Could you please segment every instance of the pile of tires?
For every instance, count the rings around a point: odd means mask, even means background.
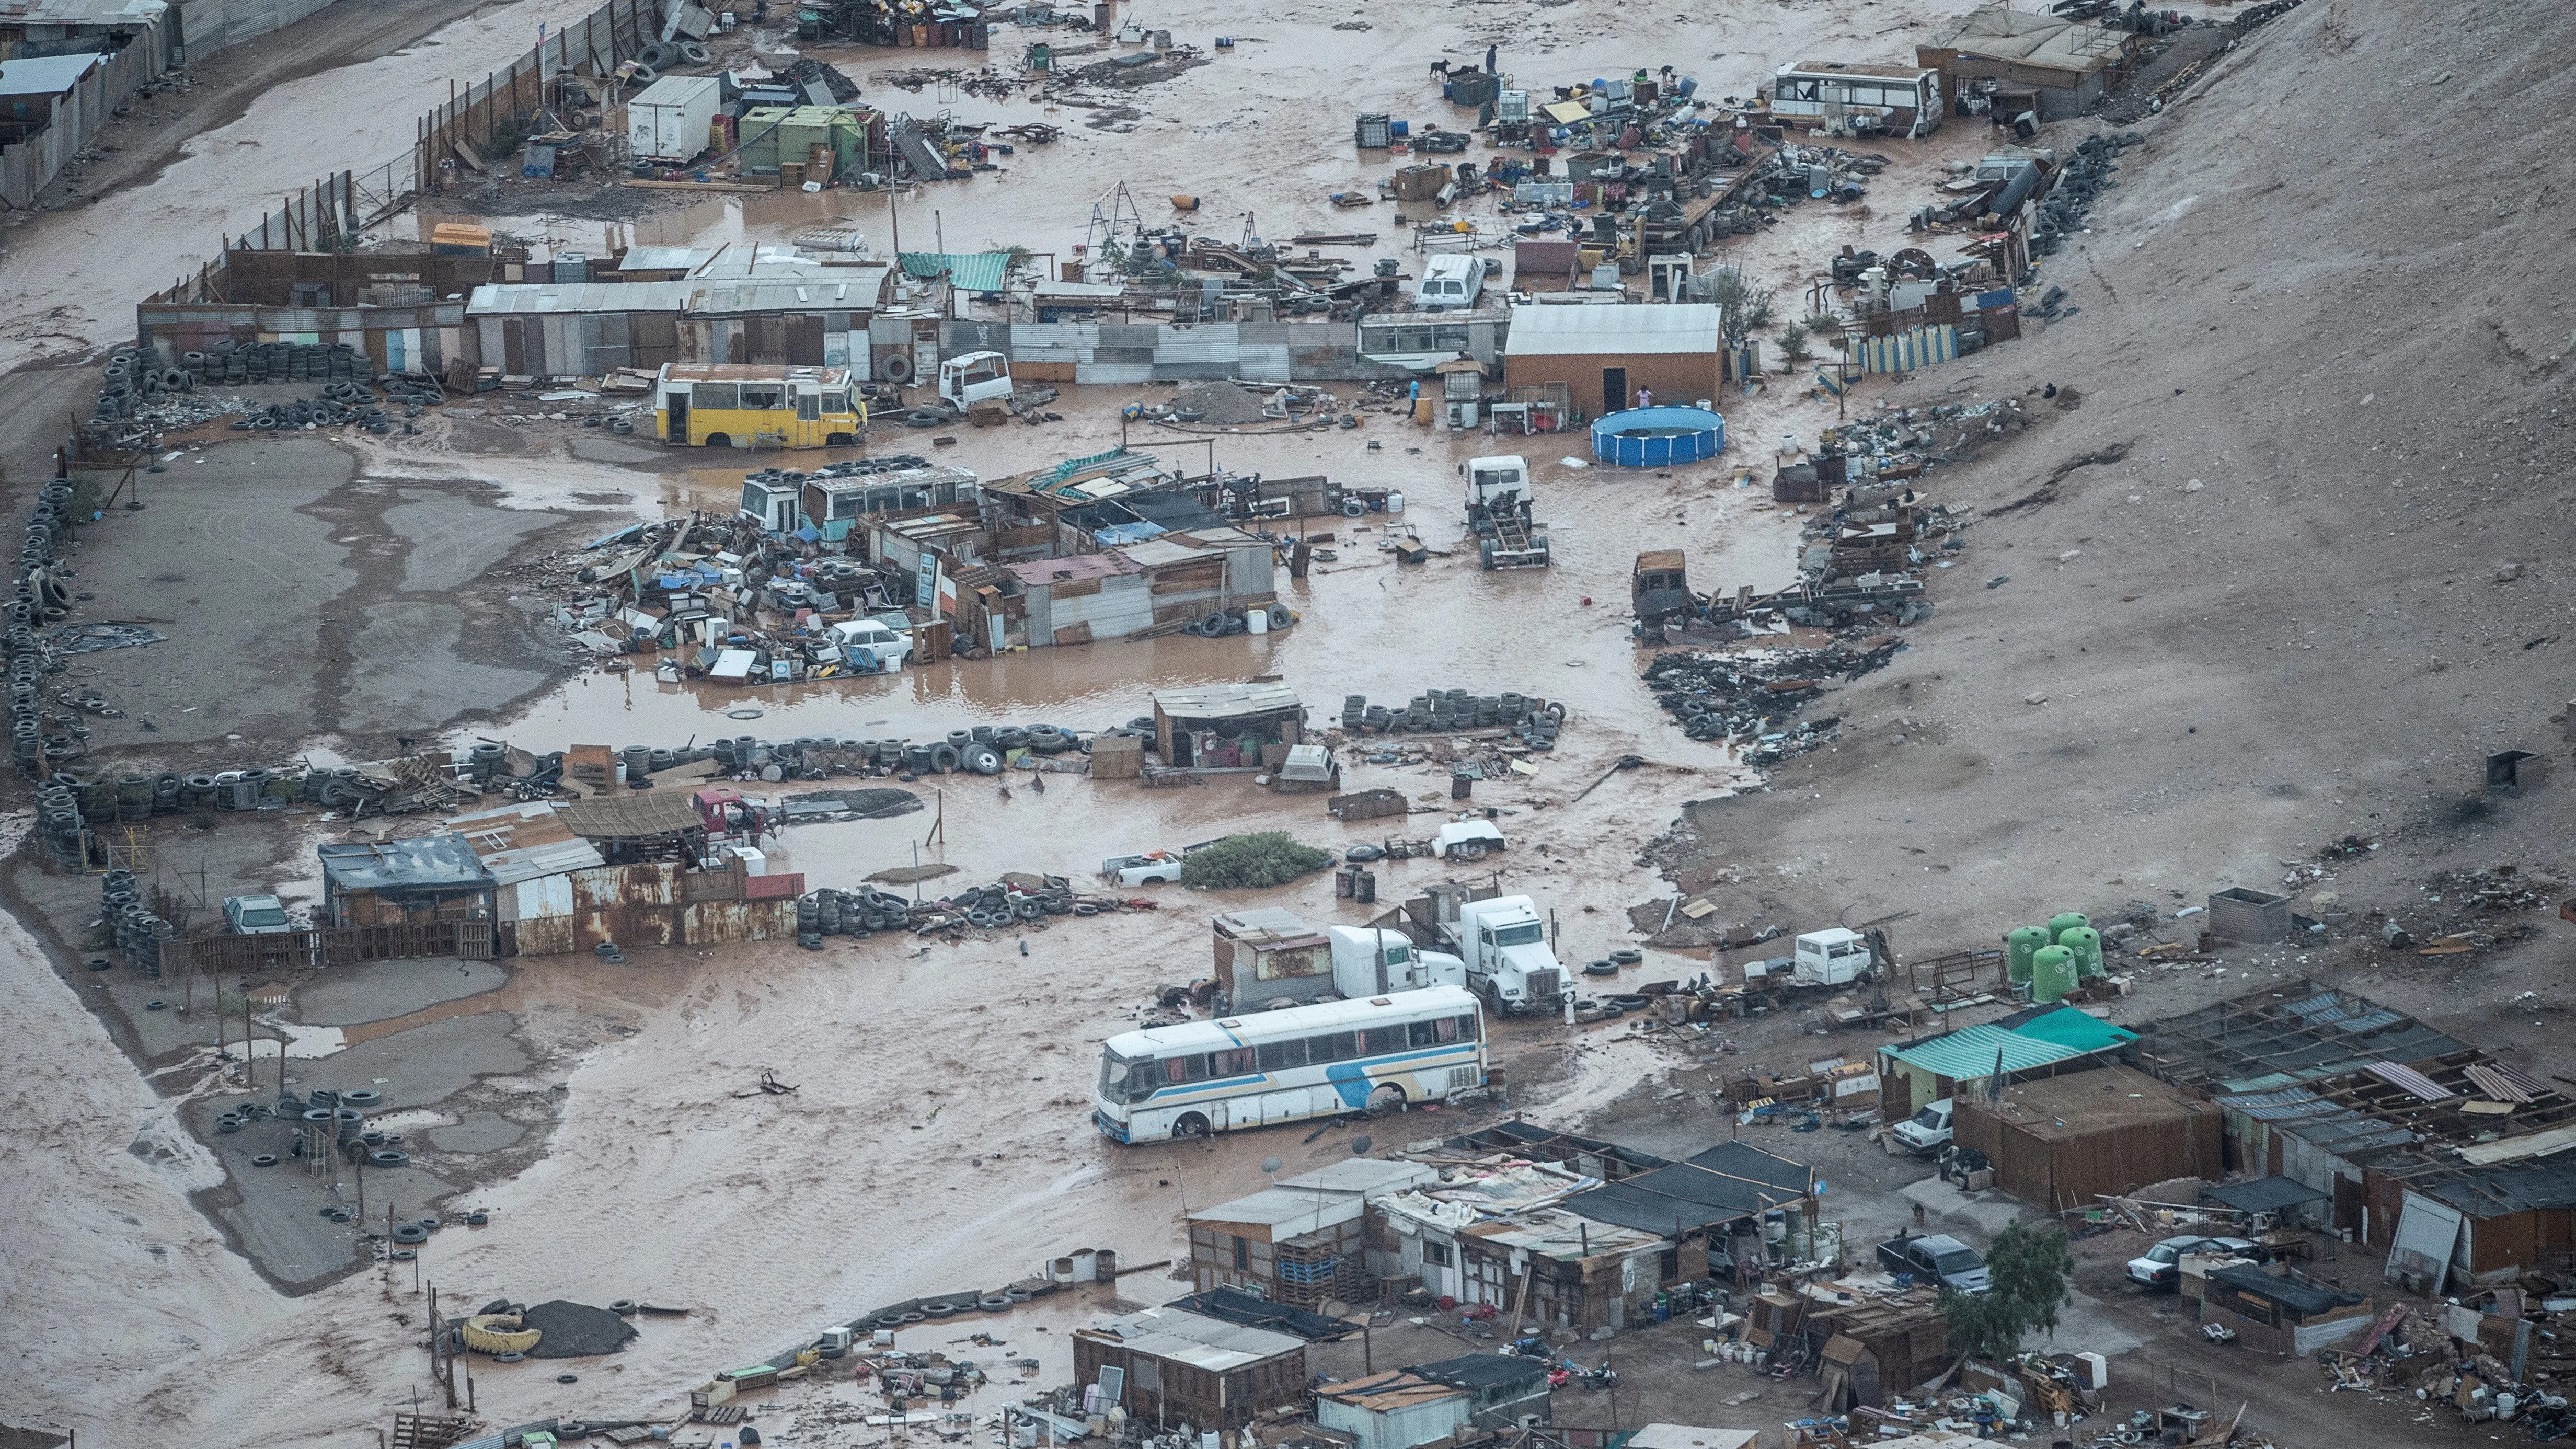
[[[79,751],[75,742],[67,738],[49,740],[43,733],[39,694],[46,678],[63,667],[50,656],[39,629],[66,616],[73,597],[68,584],[54,569],[58,539],[70,529],[73,490],[69,484],[56,482],[41,488],[28,522],[7,617],[13,763],[30,779],[42,774],[47,757],[63,758]]]
[[[1203,617],[1184,625],[1184,631],[1197,637],[1218,638],[1247,633],[1251,627],[1247,608],[1238,607],[1224,610],[1213,610]],[[1287,629],[1295,622],[1295,615],[1283,604],[1274,604],[1262,609],[1265,632],[1275,632]]]
[[[1480,729],[1506,729],[1535,750],[1552,750],[1567,713],[1566,703],[1513,692],[1487,696],[1461,691],[1434,690],[1415,696],[1401,707],[1372,705],[1365,695],[1346,695],[1340,720],[1345,733],[1424,733],[1451,734]]]
[[[138,968],[154,976],[161,975],[161,943],[178,933],[145,903],[132,871],[118,867],[102,876],[102,918],[116,949]]]
[[[347,381],[330,384],[315,399],[263,406],[229,424],[234,431],[287,431],[356,425],[378,435],[390,433],[393,421],[363,384]]]

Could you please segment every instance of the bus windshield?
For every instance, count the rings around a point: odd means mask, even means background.
[[[1542,938],[1541,924],[1535,921],[1486,928],[1485,935],[1489,944],[1499,947],[1538,944]]]
[[[1105,1051],[1101,1083],[1102,1095],[1114,1101],[1130,1102],[1143,1101],[1163,1081],[1160,1063],[1152,1059],[1132,1060]]]

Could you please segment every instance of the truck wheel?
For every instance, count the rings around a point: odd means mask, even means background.
[[[1197,1113],[1183,1115],[1174,1125],[1173,1136],[1175,1140],[1206,1137],[1212,1134],[1211,1124],[1207,1118]]]

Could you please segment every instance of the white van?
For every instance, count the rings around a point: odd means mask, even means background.
[[[1424,311],[1467,310],[1475,306],[1483,288],[1485,273],[1483,261],[1473,256],[1443,255],[1429,258],[1416,288],[1415,300],[1418,309]]]

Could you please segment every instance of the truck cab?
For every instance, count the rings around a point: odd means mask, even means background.
[[[1468,310],[1475,306],[1483,288],[1485,270],[1482,260],[1471,256],[1444,255],[1431,257],[1425,264],[1422,276],[1416,285],[1416,308],[1423,311]]]
[[[1688,614],[1694,602],[1687,585],[1685,556],[1682,550],[1655,550],[1637,554],[1632,574],[1632,605],[1641,627],[1648,632],[1659,631],[1669,619]]]
[[[1438,985],[1466,986],[1465,963],[1456,955],[1419,949],[1405,934],[1391,929],[1336,926],[1329,930],[1336,991],[1344,997],[1359,998]]]
[[[1520,455],[1497,455],[1472,459],[1460,467],[1467,481],[1465,504],[1468,525],[1477,538],[1483,568],[1547,567],[1552,560],[1546,527],[1533,521],[1534,490],[1528,460]]]
[[[1499,1014],[1514,1015],[1552,1011],[1559,1004],[1564,988],[1564,970],[1547,942],[1545,922],[1530,896],[1513,896],[1466,903],[1446,929],[1465,965],[1470,989],[1480,993]]]
[[[1877,963],[1866,937],[1843,927],[1798,935],[1793,958],[1793,981],[1801,987],[1836,987],[1868,979]]]
[[[938,397],[959,414],[971,413],[980,405],[997,405],[1007,410],[1015,394],[1008,356],[996,351],[978,351],[941,361],[938,376]]]

